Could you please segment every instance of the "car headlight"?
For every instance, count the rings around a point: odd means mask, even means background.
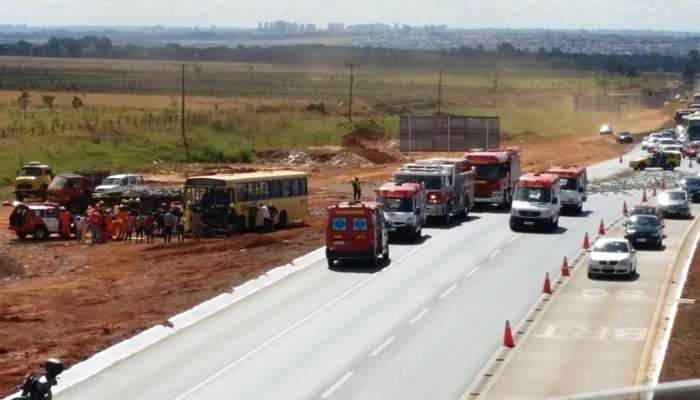
[[[628,229],[625,233],[629,235],[635,234],[636,232],[636,230],[632,229]]]

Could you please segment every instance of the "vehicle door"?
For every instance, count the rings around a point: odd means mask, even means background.
[[[59,232],[59,223],[57,210],[53,208],[50,208],[45,210],[40,210],[43,215],[41,218],[49,231],[50,232]]]
[[[379,249],[378,253],[384,253],[384,251],[388,245],[389,240],[388,235],[387,223],[381,210],[377,210],[376,214],[377,216],[377,220],[376,231],[379,233],[378,238],[378,249]]]
[[[556,216],[558,220],[560,214],[561,204],[561,194],[560,189],[558,183],[553,185],[552,184],[551,193],[551,205],[552,215]]]

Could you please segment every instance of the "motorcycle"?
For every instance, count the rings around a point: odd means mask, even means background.
[[[44,376],[38,377],[30,374],[25,379],[25,381],[22,387],[22,393],[20,397],[14,398],[12,400],[52,400],[52,393],[51,388],[57,384],[58,377],[64,370],[64,365],[62,361],[58,359],[49,359],[44,364],[45,373]]]

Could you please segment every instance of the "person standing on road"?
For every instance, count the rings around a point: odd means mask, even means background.
[[[353,202],[357,202],[360,201],[361,197],[361,184],[358,177],[355,177],[353,181],[350,183],[352,183],[353,195]]]
[[[145,214],[141,213],[136,217],[135,226],[135,242],[138,243],[142,242],[143,240],[144,235],[146,227],[147,216]]]
[[[228,210],[226,217],[227,223],[227,236],[231,236],[236,233],[239,229],[238,222],[238,217],[237,213],[235,209],[235,204],[231,203]]]
[[[269,207],[264,203],[262,203],[259,207],[261,212],[261,216],[263,220],[263,226],[265,231],[272,231],[273,224],[272,223],[271,213]]]
[[[202,237],[204,228],[204,224],[202,218],[201,210],[197,205],[191,210],[191,221],[190,225],[194,242],[200,242]]]
[[[163,229],[164,243],[171,244],[172,237],[177,221],[177,217],[174,211],[172,209],[166,213],[163,219]]]
[[[101,243],[102,231],[101,232],[102,219],[101,214],[99,210],[99,206],[98,206],[94,208],[93,207],[90,217],[89,221],[91,230],[91,241],[93,244],[97,244]]]
[[[183,212],[180,210],[175,210],[176,222],[175,227],[175,231],[177,238],[177,242],[180,243],[184,243],[185,226]]]
[[[147,215],[144,230],[146,237],[146,244],[154,244],[154,236],[157,224],[156,218],[153,211]]]

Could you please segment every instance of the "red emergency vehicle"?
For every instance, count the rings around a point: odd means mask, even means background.
[[[391,181],[384,184],[376,191],[376,202],[383,205],[385,219],[390,223],[389,232],[398,234],[402,236],[407,236],[416,240],[422,236],[422,229],[426,222],[426,191],[422,184],[414,183],[399,183]]]
[[[546,173],[557,175],[560,179],[560,200],[562,208],[572,209],[578,214],[582,213],[583,204],[587,199],[587,171],[585,167],[579,166],[553,166]]]
[[[326,253],[329,269],[334,266],[336,260],[370,260],[374,266],[379,266],[381,262],[387,263],[389,259],[388,228],[381,205],[374,202],[344,202],[328,207],[328,221],[326,229]]]
[[[491,149],[489,150],[475,150],[469,151],[464,154],[464,158],[476,174],[475,199],[475,203],[490,204],[495,204],[506,210],[511,204],[514,190],[517,182],[521,175],[521,155],[519,150],[515,149]]]
[[[28,235],[32,235],[36,240],[47,240],[51,234],[56,233],[65,238],[70,237],[72,230],[70,213],[63,207],[57,204],[47,202],[42,204],[33,204],[17,203],[9,218],[10,223],[9,228],[15,232],[19,239],[25,239]]]
[[[555,231],[558,227],[561,205],[559,199],[560,194],[559,183],[559,178],[557,175],[542,173],[529,173],[522,176],[518,181],[511,208],[510,225],[511,230],[516,231],[526,227],[533,228],[538,225],[543,226],[548,230]]]

